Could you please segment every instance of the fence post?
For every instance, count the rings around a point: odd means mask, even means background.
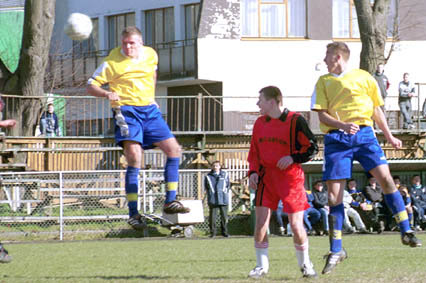
[[[59,216],[60,234],[60,241],[64,240],[63,239],[63,177],[62,172],[59,172],[59,201],[60,207]]]
[[[202,132],[202,100],[202,93],[198,93],[197,100],[198,98],[198,113],[197,130],[198,132]]]
[[[142,178],[143,178],[142,183],[142,187],[143,193],[142,191],[143,197],[143,213],[146,213],[146,171],[144,170],[142,170]],[[140,186],[138,186],[138,212],[140,209]],[[138,184],[140,184],[139,180],[138,179]],[[139,176],[138,177],[139,179]]]

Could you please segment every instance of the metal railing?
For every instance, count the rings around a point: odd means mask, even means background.
[[[45,85],[46,89],[57,89],[67,87],[77,87],[84,86],[97,68],[108,54],[110,50],[85,51],[77,46],[71,52],[59,54],[53,54],[49,56],[45,79]],[[161,43],[151,46],[157,51],[159,59],[158,68],[158,80],[168,80],[181,78],[194,77],[197,69],[196,53],[197,39],[188,39],[183,40]]]

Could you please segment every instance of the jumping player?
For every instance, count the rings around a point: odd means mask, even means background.
[[[257,263],[255,268],[249,272],[249,277],[258,278],[265,276],[269,271],[268,242],[267,229],[270,221],[271,211],[276,210],[280,199],[283,203],[283,211],[287,213],[293,234],[293,239],[298,263],[304,277],[316,277],[317,275],[310,260],[308,251],[309,247],[307,235],[303,223],[304,210],[309,207],[304,186],[304,173],[300,163],[306,162],[313,158],[318,151],[316,140],[305,120],[300,114],[285,109],[281,112],[282,95],[279,89],[273,86],[269,86],[260,90],[260,95],[257,104],[260,109],[261,116],[255,122],[248,159],[250,165],[249,178],[249,186],[256,191],[255,205],[256,221],[254,239]]]
[[[145,227],[143,220],[138,212],[137,207],[138,178],[143,150],[157,146],[168,156],[165,167],[165,180],[167,184],[165,203],[163,209],[165,213],[186,213],[190,210],[184,207],[180,202],[176,201],[176,193],[178,182],[178,171],[181,148],[165,122],[155,101],[156,72],[158,60],[158,56],[152,48],[144,46],[140,30],[133,26],[124,28],[122,35],[122,46],[113,49],[105,60],[97,69],[88,81],[87,92],[93,96],[102,97],[109,99],[114,112],[116,142],[123,147],[125,156],[128,164],[125,180],[125,186],[129,210],[129,224],[135,229],[141,229]],[[111,91],[104,90],[101,86],[108,84]]]
[[[328,68],[329,73],[320,77],[316,85],[312,98],[311,109],[317,112],[319,117],[321,130],[325,133],[324,140],[324,155],[323,178],[327,185],[328,189],[330,212],[329,216],[330,234],[330,250],[322,273],[326,274],[332,271],[338,263],[347,258],[347,253],[342,247],[342,228],[344,217],[343,192],[346,185],[346,179],[351,178],[351,173],[353,160],[359,161],[366,171],[375,177],[383,189],[387,205],[391,210],[400,228],[402,243],[414,247],[420,247],[421,243],[410,228],[407,213],[401,196],[394,184],[384,153],[379,144],[373,130],[373,119],[382,131],[387,141],[396,148],[401,148],[402,142],[393,136],[389,129],[382,108],[383,102],[376,80],[368,73],[359,69],[348,71],[346,66],[350,56],[350,50],[344,42],[334,42],[327,45],[327,51],[324,60]]]

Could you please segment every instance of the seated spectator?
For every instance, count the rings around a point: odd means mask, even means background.
[[[283,217],[285,217],[286,218],[288,223],[287,226],[287,234],[288,236],[292,236],[292,232],[291,229],[290,224],[288,221],[288,215],[283,210],[283,205],[281,199],[278,204],[278,207],[276,211],[275,210],[277,223],[279,227],[279,231],[280,235],[284,236],[286,233],[286,231],[284,227]]]
[[[350,220],[351,218],[354,222],[357,230],[361,233],[367,234],[368,232],[364,223],[361,218],[359,214],[352,206],[352,204],[354,201],[350,193],[346,190],[344,190],[343,201],[345,213],[344,226],[347,232],[352,233],[356,232],[355,228],[352,225]]]
[[[314,202],[314,197],[311,191],[307,190],[306,193],[308,201],[308,203],[310,206],[309,208],[305,210],[304,215],[304,221],[307,231],[308,235],[313,235],[314,229],[313,231],[313,226],[320,220],[321,216],[320,212],[316,209],[314,207],[313,200]]]
[[[359,214],[364,222],[368,225],[373,228],[377,227],[376,217],[374,213],[372,205],[370,201],[368,201],[362,191],[357,188],[357,181],[351,178],[348,182],[347,192],[351,195],[352,199],[351,207],[355,209]]]
[[[376,216],[375,222],[378,223],[377,230],[378,233],[382,233],[385,229],[390,230],[389,226],[391,225],[392,219],[392,215],[388,210],[384,200],[384,196],[383,191],[377,183],[375,178],[370,175],[368,179],[368,183],[364,190],[365,195],[367,200],[371,201],[373,207],[375,218]]]
[[[423,187],[421,183],[421,179],[419,175],[414,175],[412,179],[411,193],[411,197],[413,208],[416,213],[415,225],[418,226],[422,225],[422,224],[426,223],[425,210],[426,212],[426,187]]]
[[[414,230],[413,225],[414,227],[413,211],[410,194],[409,194],[407,186],[403,185],[399,185],[401,186],[398,186],[398,190],[400,193],[403,199],[405,205],[409,220],[410,225],[413,230]],[[419,227],[418,231],[421,230],[419,226],[418,229]]]
[[[50,137],[59,136],[60,136],[60,132],[58,120],[57,116],[54,112],[54,107],[52,103],[48,103],[47,111],[43,113],[40,119],[40,131],[42,135]]]
[[[329,210],[328,199],[328,195],[327,191],[323,189],[323,185],[322,181],[315,181],[314,184],[312,192],[314,199],[313,203],[315,208],[320,212],[323,225],[324,235],[328,235],[329,233],[329,225],[328,220]]]

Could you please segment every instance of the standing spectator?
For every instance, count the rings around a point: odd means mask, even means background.
[[[40,119],[40,131],[42,135],[49,137],[60,136],[60,130],[57,116],[54,112],[54,107],[52,103],[49,103],[47,107],[47,111],[45,111],[42,115]]]
[[[254,278],[264,277],[268,272],[269,268],[268,245],[269,247],[267,231],[272,210],[276,210],[279,200],[283,201],[284,210],[288,215],[293,234],[293,241],[299,267],[304,278],[318,277],[309,256],[309,241],[303,223],[304,210],[308,207],[304,185],[305,179],[301,164],[312,159],[318,151],[316,139],[303,116],[296,112],[290,111],[286,108],[282,111],[279,107],[282,105],[283,97],[278,87],[269,86],[261,89],[257,104],[261,115],[254,124],[253,131],[248,159],[249,163],[249,186],[256,191],[256,219],[254,241],[256,256],[256,267],[249,272],[249,277]]]
[[[228,173],[222,169],[219,161],[214,161],[212,164],[212,170],[205,177],[204,185],[207,193],[207,199],[209,207],[210,237],[216,237],[216,225],[217,215],[220,211],[221,219],[221,229],[223,237],[229,237],[227,226],[228,222],[228,216],[227,214],[229,199],[230,182]]]
[[[327,191],[323,189],[323,185],[322,181],[319,181],[319,180],[314,182],[313,190],[312,193],[314,197],[314,199],[313,203],[315,208],[320,212],[323,225],[323,231],[324,235],[329,235],[329,223],[328,218],[329,212],[328,199],[328,195]]]
[[[416,220],[416,226],[420,226],[422,223],[426,223],[425,210],[426,212],[426,187],[423,187],[421,183],[421,179],[419,175],[414,175],[412,178],[411,195],[412,203],[417,215]]]
[[[321,216],[320,212],[316,209],[315,208],[313,203],[314,199],[314,197],[311,191],[306,191],[306,192],[308,203],[310,207],[305,210],[304,215],[304,222],[308,231],[308,235],[312,235],[314,231],[313,230],[313,226],[320,220]]]
[[[326,181],[329,197],[330,212],[329,216],[330,232],[330,248],[322,274],[328,274],[341,262],[347,258],[347,254],[342,245],[342,230],[344,218],[343,191],[346,186],[346,180],[351,177],[354,160],[358,161],[363,167],[367,171],[378,179],[386,194],[385,198],[400,226],[401,236],[401,242],[412,247],[420,247],[421,243],[410,228],[408,218],[402,198],[394,185],[384,153],[376,137],[372,126],[376,123],[383,133],[386,139],[393,147],[398,148],[402,146],[402,141],[394,137],[389,129],[385,116],[381,108],[383,101],[375,80],[368,72],[358,69],[348,70],[350,51],[345,42],[333,42],[328,44],[324,60],[329,73],[319,78],[312,96],[311,110],[317,111],[321,130],[325,133],[324,140],[324,155],[323,180]]]
[[[187,213],[191,210],[177,200],[177,193],[179,177],[179,168],[181,153],[181,148],[164,119],[155,98],[158,58],[156,51],[150,47],[144,46],[141,32],[136,26],[128,26],[121,32],[121,46],[113,49],[88,81],[87,92],[91,95],[109,100],[114,113],[116,143],[123,148],[124,153],[128,165],[126,170],[125,183],[125,188],[129,214],[128,224],[134,229],[141,230],[146,228],[143,218],[138,210],[138,199],[139,175],[143,154],[143,150],[153,148],[158,146],[167,157],[164,169],[164,178],[166,185],[165,201],[163,207],[163,212],[167,214]],[[110,86],[108,90],[101,88],[106,85]]]
[[[0,242],[0,263],[8,263],[12,261],[12,257],[8,254],[8,251],[4,248],[2,244]],[[4,120],[0,121],[0,127],[5,128],[11,128],[15,126],[16,124],[16,120],[10,119],[6,120]],[[2,111],[5,105],[2,99],[0,97],[0,112]]]
[[[376,80],[378,84],[383,101],[385,101],[385,99],[387,96],[387,91],[390,85],[389,81],[386,75],[384,75],[384,65],[383,63],[379,63],[376,68],[376,71],[373,76]],[[385,107],[383,104],[382,109],[384,111],[385,111]]]
[[[413,84],[409,81],[409,74],[404,72],[403,76],[403,80],[399,84],[399,100],[398,98],[399,107],[403,116],[403,129],[411,129],[415,128],[415,127],[412,120],[412,110],[411,99],[415,94],[415,88]]]

